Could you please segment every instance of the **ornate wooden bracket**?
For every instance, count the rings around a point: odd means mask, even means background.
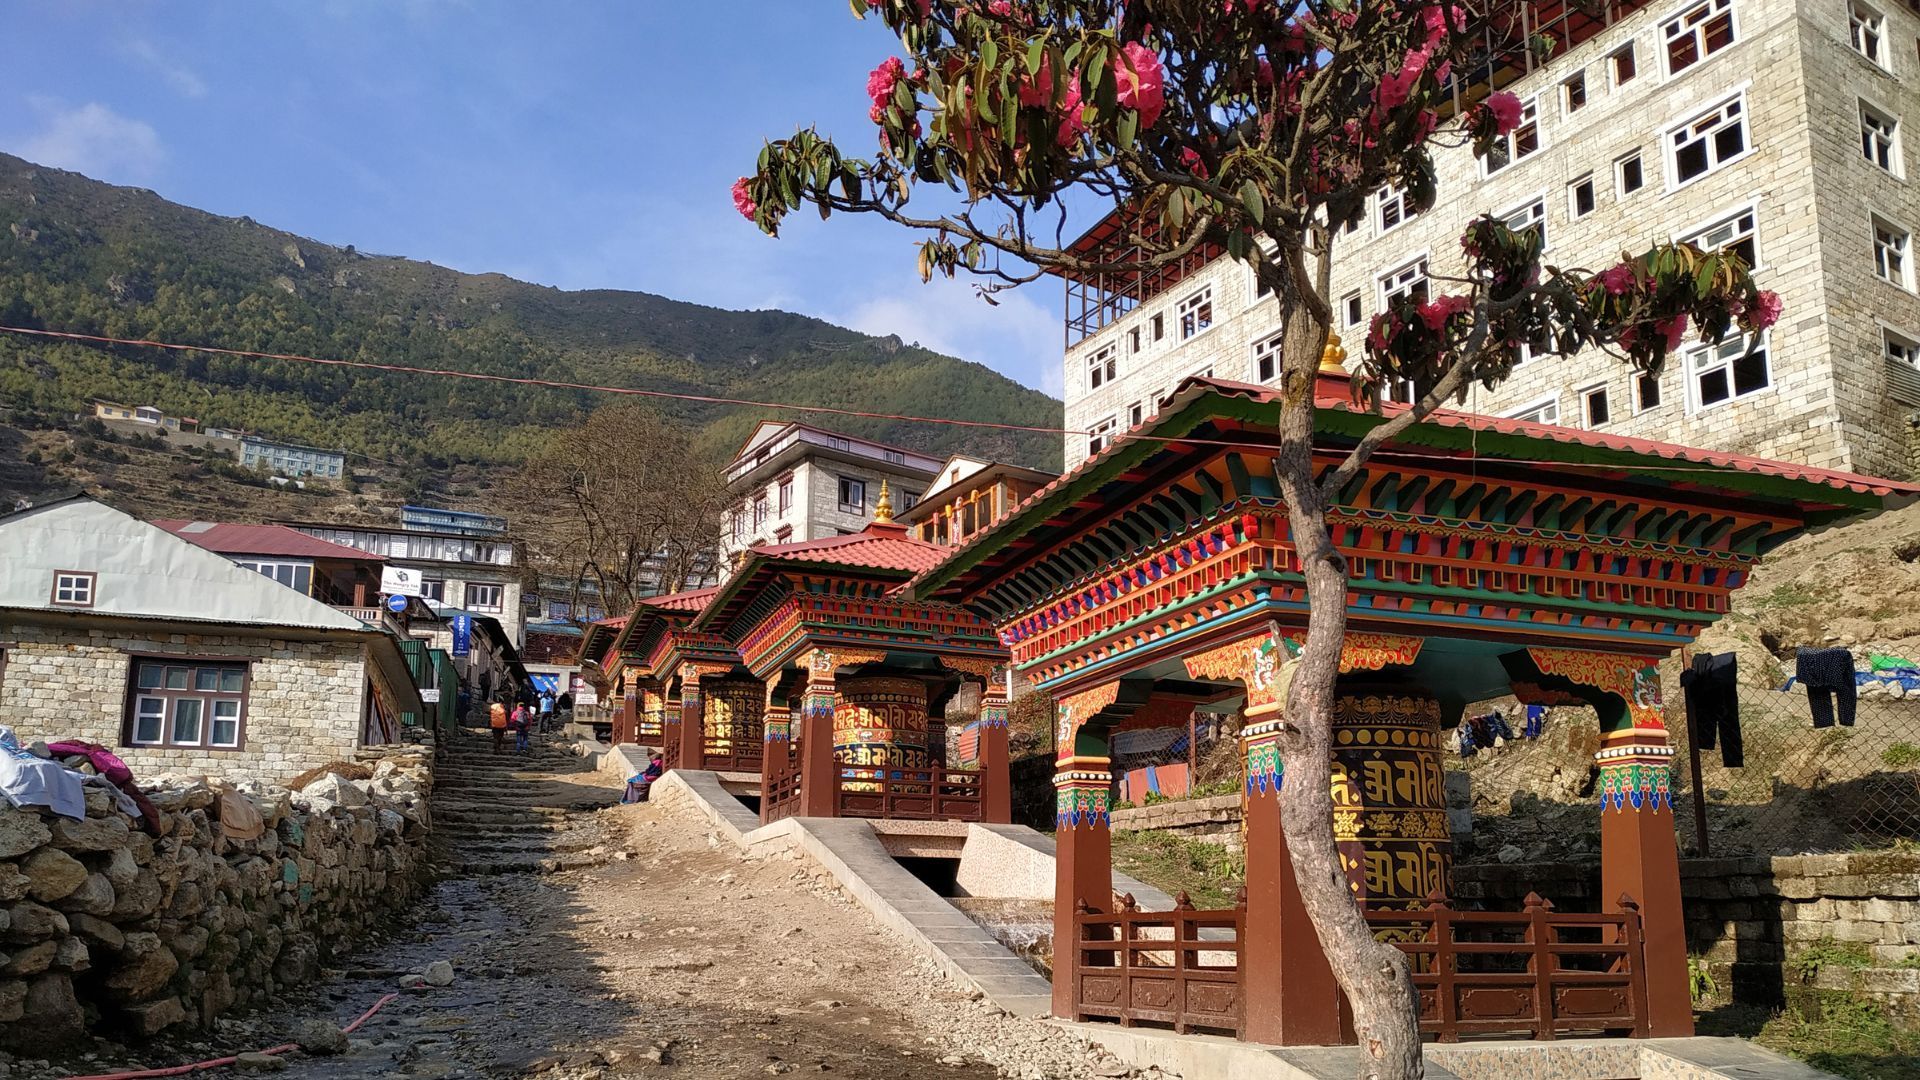
[[[1614,694],[1626,703],[1634,729],[1664,731],[1663,702],[1657,668],[1646,657],[1578,649],[1531,647],[1527,653],[1541,673],[1567,679],[1575,683]]]

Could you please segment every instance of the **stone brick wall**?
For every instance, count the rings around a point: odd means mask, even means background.
[[[1215,844],[1234,852],[1243,851],[1241,795],[1230,794],[1205,798],[1154,803],[1150,805],[1114,810],[1111,814],[1111,826],[1115,831],[1147,829],[1168,831],[1187,838]]]
[[[24,741],[76,737],[111,747],[140,775],[169,772],[208,776],[284,780],[321,764],[351,758],[360,736],[366,680],[362,645],[354,641],[305,642],[237,635],[85,630],[24,625],[10,629],[4,672],[0,672],[0,713]],[[214,656],[251,663],[241,750],[138,748],[125,745],[131,658],[138,656]]]
[[[91,792],[82,822],[0,804],[0,941],[7,957],[0,971],[0,1046],[42,1053],[87,1034],[144,1037],[177,1025],[206,1025],[234,1006],[255,1003],[316,976],[321,965],[357,941],[370,926],[414,900],[423,889],[432,755],[429,747],[382,747],[363,752],[373,778],[351,784],[328,775],[299,793],[255,783],[240,784],[265,819],[266,832],[255,840],[229,840],[221,829],[215,792],[202,784],[146,789],[165,817],[165,834],[158,840],[131,826],[100,791]]]

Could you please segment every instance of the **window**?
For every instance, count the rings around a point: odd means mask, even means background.
[[[769,500],[764,493],[756,497],[753,504],[753,525],[756,531],[764,526],[770,515]]]
[[[1576,219],[1583,217],[1593,212],[1596,207],[1596,196],[1594,180],[1591,173],[1575,181],[1568,186],[1569,200],[1569,217]]]
[[[1665,41],[1667,74],[1675,75],[1733,44],[1736,36],[1731,0],[1706,0],[1684,10],[1663,24],[1662,30]]]
[[[1639,191],[1644,185],[1644,172],[1640,150],[1637,150],[1615,161],[1618,194],[1623,197]]]
[[[468,583],[466,590],[466,606],[473,611],[495,613],[502,611],[504,587],[498,584]]]
[[[1145,415],[1143,402],[1135,402],[1128,408],[1128,419],[1129,427],[1136,427],[1143,422]]]
[[[53,606],[92,607],[95,601],[97,574],[91,572],[71,571],[57,571],[54,576],[50,599]]]
[[[1271,295],[1273,291],[1269,280],[1261,276],[1258,267],[1253,267],[1249,269],[1252,276],[1253,296],[1255,301]]]
[[[1560,83],[1563,109],[1566,114],[1571,114],[1583,108],[1587,102],[1587,93],[1584,69]]]
[[[1088,386],[1090,390],[1099,388],[1117,377],[1117,344],[1109,343],[1089,352],[1087,359]]]
[[[1380,233],[1385,233],[1409,221],[1417,213],[1408,194],[1390,185],[1379,190],[1376,197],[1376,224]]]
[[[777,505],[778,513],[783,517],[793,508],[794,478],[790,475],[780,479],[777,484]]]
[[[1271,382],[1277,376],[1278,364],[1281,353],[1283,332],[1277,332],[1253,344],[1252,348],[1254,382]]]
[[[1884,354],[1888,361],[1908,367],[1920,367],[1920,342],[1889,330],[1883,330]]]
[[[1508,415],[1510,419],[1546,424],[1557,424],[1559,420],[1558,399],[1547,399]]]
[[[1342,299],[1342,308],[1345,327],[1358,326],[1363,320],[1364,314],[1362,292],[1355,290]]]
[[[862,514],[866,513],[865,492],[865,481],[843,477],[838,479],[838,508],[842,513]]]
[[[1677,187],[1692,181],[1744,155],[1748,147],[1744,118],[1744,100],[1736,96],[1696,116],[1668,134],[1672,186]]]
[[[1137,353],[1141,350],[1142,344],[1141,327],[1135,326],[1127,331],[1128,349],[1129,353]]]
[[[1910,232],[1876,216],[1872,220],[1874,238],[1875,272],[1882,279],[1901,288],[1909,290],[1913,288],[1909,260]]]
[[[1108,444],[1117,425],[1117,420],[1113,417],[1109,416],[1094,424],[1089,433],[1088,452],[1090,456],[1097,454]]]
[[[1607,390],[1603,385],[1580,390],[1583,426],[1590,428],[1604,426],[1610,422],[1609,402]]]
[[[729,514],[730,526],[730,535],[737,540],[742,538],[746,531],[745,514],[743,510],[736,509]]]
[[[844,437],[834,436],[827,437],[827,444],[829,448],[842,451],[846,451],[850,450],[850,444],[848,439]]]
[[[1884,17],[1880,11],[1858,0],[1848,4],[1850,45],[1860,54],[1877,65],[1886,66],[1882,41],[1884,33]]]
[[[135,745],[237,749],[242,743],[248,664],[200,660],[154,658],[133,659],[133,687],[126,722],[126,742]]]
[[[1189,339],[1210,328],[1213,323],[1212,289],[1208,286],[1182,300],[1177,308],[1181,340]]]
[[[1657,375],[1642,373],[1635,378],[1635,413],[1644,412],[1657,407],[1661,404],[1661,383]]]
[[[1502,222],[1511,230],[1517,233],[1533,230],[1539,235],[1542,251],[1547,249],[1547,237],[1544,199],[1536,199],[1502,215]]]
[[[444,603],[446,584],[445,579],[423,578],[420,587],[420,599]]]
[[[1163,341],[1165,330],[1164,313],[1155,313],[1150,320],[1150,337],[1153,342]]]
[[[1681,238],[1683,242],[1691,243],[1707,252],[1728,252],[1738,255],[1751,269],[1759,265],[1756,234],[1756,214],[1753,209],[1747,209]]]
[[[883,450],[883,459],[889,463],[898,464],[904,464],[905,460],[905,455],[903,451],[889,450]]]
[[[774,540],[776,544],[784,544],[790,542],[793,529],[789,526],[781,526],[774,532]]]
[[[903,512],[911,509],[919,502],[921,494],[903,489],[899,493],[899,509]]]
[[[1379,287],[1383,310],[1403,298],[1424,303],[1429,297],[1428,260],[1423,257],[1414,262],[1380,277]]]
[[[1706,407],[1742,397],[1767,388],[1770,381],[1767,353],[1764,342],[1741,335],[1734,335],[1716,344],[1696,346],[1686,351],[1686,368],[1692,381],[1697,406]]]
[[[1629,41],[1608,56],[1613,86],[1619,87],[1633,80],[1637,74],[1634,43]]]
[[[1538,117],[1538,96],[1522,100],[1519,120],[1513,130],[1494,139],[1483,161],[1484,173],[1490,176],[1517,162],[1533,155],[1543,147]]]
[[[257,572],[304,594],[311,594],[312,567],[310,563],[249,559],[237,559],[237,565]]]
[[[1863,156],[1871,163],[1896,176],[1900,176],[1903,172],[1899,147],[1899,121],[1864,102],[1859,102],[1859,110],[1861,141]]]

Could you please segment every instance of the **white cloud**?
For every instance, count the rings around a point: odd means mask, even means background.
[[[47,98],[32,98],[29,103],[42,122],[40,130],[19,143],[19,155],[37,163],[77,171],[94,178],[121,182],[146,179],[155,173],[166,155],[156,130],[144,122],[127,118],[96,102],[73,107]]]
[[[997,306],[977,297],[970,282],[938,279],[928,284],[909,283],[894,292],[872,296],[848,312],[823,317],[862,332],[879,335],[896,334],[905,341],[985,365],[1024,384],[1057,397],[1063,393],[1062,334],[1059,313],[1042,306],[1034,289],[1045,287],[1043,283],[997,293]]]
[[[121,49],[123,53],[157,74],[178,93],[189,98],[202,98],[208,94],[208,86],[192,69],[165,55],[152,43],[143,39],[134,39],[123,43]]]

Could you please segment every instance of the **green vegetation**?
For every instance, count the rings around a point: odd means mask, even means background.
[[[1795,607],[1811,604],[1823,598],[1802,582],[1789,582],[1776,587],[1764,595],[1752,601],[1751,606],[1757,609]]]
[[[1883,1005],[1862,997],[1842,992],[1819,992],[1788,1011],[1777,1013],[1755,1006],[1730,1006],[1701,1014],[1697,1030],[1703,1035],[1730,1035],[1751,1038],[1764,1046],[1850,1080],[1920,1080],[1920,1029],[1894,1022]]]
[[[156,340],[498,375],[833,406],[1037,425],[1058,424],[1058,402],[972,363],[779,311],[731,312],[640,293],[608,290],[570,292],[317,243],[240,218],[223,218],[167,202],[151,192],[111,186],[0,154],[0,324],[122,338]],[[170,413],[431,469],[456,462],[517,463],[608,399],[605,394],[132,347],[104,347],[0,334],[0,396],[21,423],[72,414],[94,397],[157,406]],[[965,446],[974,454],[1057,468],[1062,448],[1054,435],[820,417],[829,426],[943,455]],[[699,449],[711,457],[732,451],[763,415],[739,407],[664,402],[667,417],[699,428]]]
[[[1889,767],[1898,768],[1906,768],[1920,765],[1920,747],[1908,742],[1901,741],[1888,746],[1882,753],[1882,762]]]
[[[1174,895],[1186,891],[1196,908],[1217,910],[1232,907],[1245,878],[1245,857],[1229,852],[1222,846],[1154,830],[1116,830],[1112,835],[1113,868]]]
[[[1823,968],[1838,968],[1846,970],[1862,970],[1872,966],[1873,958],[1867,946],[1857,942],[1837,942],[1829,938],[1821,938],[1801,950],[1789,962],[1798,968],[1803,981],[1809,981]]]
[[[1717,999],[1719,993],[1719,986],[1712,974],[1709,964],[1704,957],[1689,955],[1688,960],[1688,978],[1691,1000],[1697,1005]]]

